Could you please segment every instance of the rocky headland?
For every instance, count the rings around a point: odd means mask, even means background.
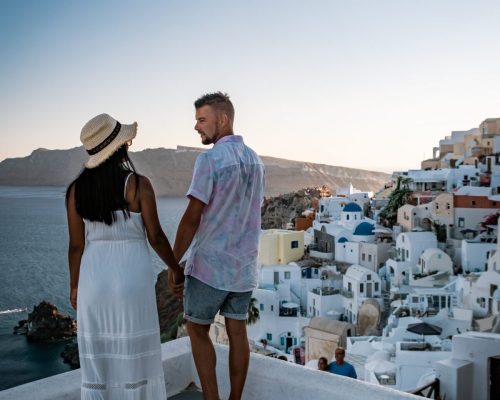
[[[319,202],[319,198],[331,194],[331,190],[325,186],[320,187],[314,187],[302,189],[297,191],[265,199],[261,212],[262,221],[261,225],[263,229],[285,229],[288,223],[294,223],[295,218],[302,217],[304,211],[312,208],[317,209]]]
[[[300,190],[305,187],[326,185],[331,188],[344,187],[350,184],[361,190],[376,191],[388,181],[389,175],[385,173],[344,167],[289,160],[263,156],[262,159],[266,167],[266,196],[275,196]],[[56,150],[38,149],[34,151],[27,157],[6,159],[0,162],[0,185],[29,186],[66,186],[74,179],[81,169],[87,155],[82,147],[64,150]],[[131,152],[131,157],[138,171],[150,178],[158,196],[173,197],[183,197],[189,186],[195,161],[203,149],[178,146],[176,149],[148,149],[136,152]]]

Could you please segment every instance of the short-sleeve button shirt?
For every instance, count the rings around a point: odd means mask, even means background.
[[[231,135],[222,138],[209,150],[199,155],[196,161],[191,184],[186,196],[194,197],[206,204],[203,212],[200,224],[193,240],[187,259],[185,275],[190,275],[215,288],[235,292],[245,292],[253,290],[257,286],[258,274],[257,268],[258,260],[258,248],[261,225],[261,209],[264,193],[264,166],[258,155],[244,143],[241,136]]]

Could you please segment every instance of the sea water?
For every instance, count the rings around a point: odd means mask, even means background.
[[[69,276],[67,258],[68,237],[64,196],[65,187],[18,187],[0,186],[0,391],[5,389],[66,371],[70,369],[62,360],[60,353],[67,343],[39,344],[28,343],[25,335],[13,335],[13,329],[19,320],[26,319],[29,311],[42,300],[46,300],[56,305],[60,311],[75,318],[76,313],[69,304]],[[158,198],[157,202],[159,218],[165,232],[172,244],[178,224],[187,204],[186,199]],[[160,272],[164,266],[160,259],[154,253],[153,262],[155,271]]]

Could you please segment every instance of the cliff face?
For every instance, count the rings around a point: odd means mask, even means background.
[[[261,157],[266,167],[266,196],[275,196],[279,194],[293,192],[305,187],[325,185],[334,188],[351,184],[359,190],[376,191],[389,179],[389,175],[384,173],[341,167],[288,160],[270,157]],[[66,186],[76,177],[87,157],[83,147],[64,150],[51,150],[41,149],[35,150],[29,157],[6,159],[0,163],[0,185],[29,186]],[[195,161],[202,149],[180,147],[176,149],[149,149],[131,153],[131,157],[138,171],[151,179],[158,196],[175,197],[184,197],[189,185]]]

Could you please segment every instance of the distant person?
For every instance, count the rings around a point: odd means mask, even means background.
[[[320,357],[318,360],[318,370],[323,371],[329,372],[328,365],[328,360],[324,357]]]
[[[257,285],[258,277],[257,264],[259,236],[261,227],[261,206],[264,194],[264,166],[257,154],[244,143],[243,138],[233,134],[234,108],[228,96],[220,92],[205,95],[195,101],[195,129],[200,135],[202,144],[214,146],[197,157],[190,187],[187,193],[189,203],[178,228],[174,249],[177,260],[181,259],[190,246],[185,273],[184,311],[195,363],[200,380],[205,400],[219,399],[218,387],[216,377],[216,354],[209,335],[210,326],[218,312],[225,317],[225,325],[229,340],[229,368],[231,387],[229,400],[236,400],[241,398],[247,374],[249,359],[249,346],[246,329],[247,312],[253,290]],[[171,289],[176,293],[182,288],[170,281]]]
[[[357,379],[357,375],[355,370],[353,366],[348,362],[344,361],[345,355],[345,349],[341,347],[337,347],[335,351],[335,361],[329,364],[328,368],[330,372],[335,374]]]
[[[101,114],[90,120],[81,130],[81,140],[89,156],[81,173],[68,187],[66,197],[69,239],[70,301],[73,308],[77,310],[77,335],[82,378],[81,399],[119,399],[150,400],[167,399],[161,357],[159,324],[155,295],[155,279],[146,238],[159,256],[168,266],[174,280],[181,282],[184,277],[158,219],[154,191],[148,179],[138,174],[129,158],[127,150],[137,132],[137,124],[122,125],[107,114]]]

